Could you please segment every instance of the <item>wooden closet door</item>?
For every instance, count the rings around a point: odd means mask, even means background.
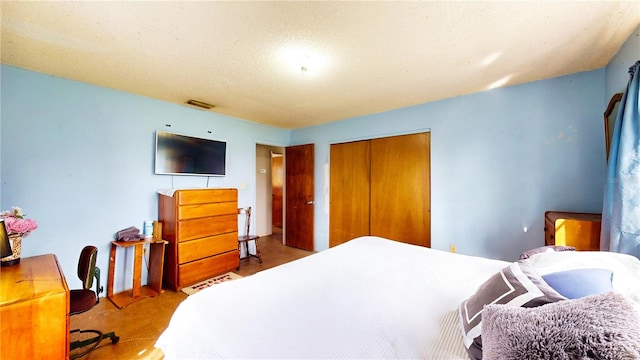
[[[430,133],[425,133],[414,134],[375,139],[371,140],[371,167],[370,234],[408,243],[429,247],[430,243]]]
[[[369,140],[330,145],[330,199],[329,222],[329,247],[335,246],[360,236],[369,235],[369,199],[370,189],[369,185],[370,167],[370,142]]]

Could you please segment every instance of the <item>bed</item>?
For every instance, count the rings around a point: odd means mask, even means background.
[[[154,345],[163,351],[165,359],[207,359],[222,358],[283,359],[374,358],[469,359],[468,346],[464,345],[461,329],[461,304],[472,297],[487,280],[513,263],[446,252],[368,236],[355,239],[330,249],[244,278],[215,285],[188,297],[175,311],[168,327]],[[625,274],[619,278],[619,287],[629,293],[640,292],[640,260],[623,256],[623,262],[611,261],[614,267]],[[525,261],[536,262],[549,272],[558,262],[544,260],[535,255]]]

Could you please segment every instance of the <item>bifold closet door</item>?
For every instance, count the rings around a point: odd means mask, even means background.
[[[348,241],[359,236],[369,235],[369,231],[370,161],[370,142],[367,140],[330,145],[330,192],[329,231],[329,246],[332,247]]]
[[[371,140],[371,165],[370,176],[371,180],[370,211],[370,234],[412,244],[430,247],[430,133],[425,133],[414,134],[375,139]]]

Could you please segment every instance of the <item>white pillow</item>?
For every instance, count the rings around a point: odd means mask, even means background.
[[[534,267],[538,274],[542,276],[552,273],[569,270],[580,269],[593,268],[610,269],[613,273],[612,286],[614,290],[622,293],[627,294],[636,299],[640,299],[640,260],[632,255],[602,251],[563,251],[561,252],[547,252],[536,254],[523,261],[527,262]]]

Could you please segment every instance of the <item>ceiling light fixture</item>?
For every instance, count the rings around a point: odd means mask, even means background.
[[[279,56],[285,68],[289,71],[294,70],[294,74],[299,75],[301,74],[310,77],[314,77],[321,73],[327,66],[328,61],[327,56],[317,50],[306,47],[302,47],[293,45],[291,46],[286,46],[279,50]]]
[[[210,109],[214,107],[214,105],[208,103],[193,99],[189,99],[186,103],[190,105],[191,105],[206,109]]]
[[[301,60],[301,65],[300,69],[302,73],[302,75],[304,75],[306,74],[308,70],[309,57],[310,56],[305,54],[303,58]]]

